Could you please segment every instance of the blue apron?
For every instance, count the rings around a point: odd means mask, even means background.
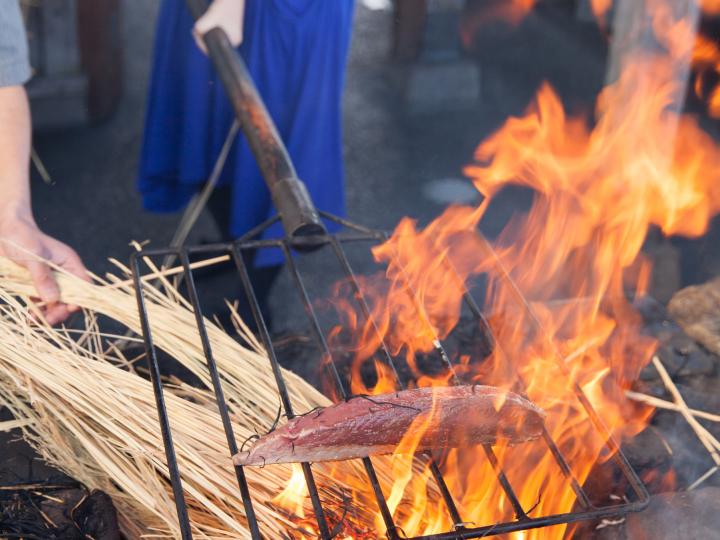
[[[341,114],[341,99],[352,24],[353,0],[246,0],[244,41],[239,49],[296,167],[299,177],[304,181],[317,208],[342,215],[344,211]],[[163,0],[159,13],[138,183],[144,206],[149,211],[172,212],[181,209],[208,178],[234,116],[230,104],[209,60],[197,47],[191,35],[192,19],[182,0]],[[244,137],[240,136],[234,145],[221,176],[220,185],[230,186],[232,202],[229,233],[236,238],[275,214],[270,195]],[[281,236],[282,230],[278,223],[266,236]],[[261,254],[257,265],[272,262]]]

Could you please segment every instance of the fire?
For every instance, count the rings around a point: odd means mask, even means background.
[[[706,37],[699,35],[693,53],[693,64],[697,72],[694,87],[695,94],[700,98],[706,97],[708,110],[709,114],[714,118],[720,118],[720,83],[717,83],[708,89],[706,82],[711,76],[716,80],[720,79],[720,46]]]
[[[498,21],[503,21],[512,25],[517,25],[532,11],[538,0],[495,0],[491,2],[479,2],[469,3],[463,15],[460,27],[460,36],[462,41],[467,48],[471,45],[473,38],[481,27],[485,25],[494,23]]]
[[[300,464],[292,464],[292,474],[285,489],[274,498],[273,503],[290,514],[302,519],[306,517],[304,501],[307,495],[304,474]]]
[[[411,386],[453,385],[451,371],[443,368],[438,347],[459,325],[467,282],[476,276],[487,276],[484,307],[496,343],[488,358],[451,357],[462,382],[479,382],[523,392],[547,413],[546,429],[568,461],[573,477],[583,486],[596,468],[611,457],[606,444],[608,432],[620,440],[643,431],[653,410],[631,403],[623,394],[649,360],[657,343],[640,333],[641,318],[627,298],[646,289],[650,268],[640,253],[649,228],[657,227],[666,235],[702,236],[711,218],[720,211],[720,150],[693,118],[677,113],[683,90],[676,78],[679,68],[693,52],[692,26],[669,8],[671,0],[653,1],[652,28],[666,51],[639,51],[623,65],[619,79],[600,93],[593,116],[569,116],[551,85],[543,84],[524,116],[513,118],[477,148],[474,163],[464,170],[484,198],[479,207],[452,206],[423,230],[410,219],[402,220],[388,241],[372,250],[376,261],[387,269],[359,283],[369,317],[357,305],[358,297],[347,282],[338,284],[331,302],[341,320],[327,340],[352,352],[351,393],[384,393],[401,387],[396,374],[384,360],[384,350],[407,365]],[[484,447],[446,450],[435,456],[463,521],[475,527],[514,519],[517,510],[496,477],[493,455],[515,489],[521,509],[531,517],[572,512],[577,502],[575,491],[542,440],[513,447],[497,445],[489,455]],[[432,416],[419,418],[393,457],[373,460],[377,467],[389,472],[394,484],[382,486],[396,523],[408,537],[451,531],[456,524],[442,502],[428,457],[412,456],[424,424],[432,421]],[[533,189],[535,199],[528,214],[514,218],[492,245],[478,232],[478,226],[497,194],[510,183]],[[561,525],[511,534],[513,539],[566,538],[573,527]],[[372,500],[366,481],[342,476],[343,483],[356,486],[355,499]],[[608,431],[600,430],[579,396],[585,396]],[[385,525],[378,511],[373,526],[383,532]]]
[[[701,5],[704,12],[711,15],[720,15],[720,0],[701,0]]]
[[[602,25],[604,20],[606,16],[613,4],[613,0],[591,0],[590,6],[592,11],[596,18]]]
[[[518,22],[528,14],[533,8],[537,1],[538,0],[511,0],[502,4],[504,7],[502,13],[506,19],[512,22]]]
[[[692,45],[692,54],[689,60],[695,73],[693,86],[696,96],[707,101],[707,110],[711,117],[720,119],[720,48],[717,43],[708,37],[701,34],[696,35],[694,26],[689,20],[673,16],[672,5],[665,0],[643,0],[654,22],[654,36],[678,58],[686,53],[677,48],[686,49]],[[605,27],[608,13],[613,5],[613,0],[591,0],[591,7],[600,27]],[[712,16],[720,15],[720,0],[699,0],[698,7],[702,13]],[[684,2],[678,2],[676,7],[683,9]]]

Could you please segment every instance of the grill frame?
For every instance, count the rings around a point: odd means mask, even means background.
[[[280,218],[274,217],[250,231],[233,243],[174,248],[144,249],[133,254],[130,261],[147,361],[155,395],[170,480],[172,485],[182,540],[189,540],[193,538],[182,487],[181,475],[175,455],[171,426],[164,400],[162,377],[145,301],[141,262],[144,258],[178,257],[182,267],[182,276],[194,311],[196,322],[228,444],[229,456],[234,455],[238,450],[227,405],[224,398],[221,378],[214,359],[190,262],[190,256],[208,253],[226,253],[232,259],[257,326],[257,330],[267,352],[284,412],[289,420],[296,415],[285,385],[276,351],[253,288],[243,252],[269,248],[280,249],[295,286],[299,293],[315,338],[326,357],[331,360],[329,369],[342,399],[352,397],[345,387],[300,273],[292,255],[293,250],[306,251],[324,245],[330,246],[346,277],[352,283],[365,316],[370,317],[368,305],[361,293],[356,275],[343,249],[343,244],[354,242],[382,242],[388,238],[386,233],[361,226],[325,212],[320,212],[321,217],[331,224],[347,229],[343,233],[276,239],[258,239],[262,234]],[[578,511],[532,518],[524,509],[490,445],[484,445],[485,454],[492,465],[499,483],[513,508],[515,520],[478,527],[468,527],[462,518],[437,464],[430,458],[431,471],[448,512],[456,524],[454,530],[439,534],[415,537],[411,540],[436,540],[469,539],[575,522],[621,517],[629,513],[643,510],[649,503],[649,494],[617,443],[604,425],[580,387],[575,385],[574,391],[603,439],[634,498],[620,504],[596,506],[574,477],[565,458],[546,430],[543,437],[558,466],[571,485],[582,508]],[[402,530],[395,525],[370,458],[363,458],[363,464],[386,528],[385,534],[391,540],[407,538]],[[302,467],[320,538],[330,540],[334,535],[321,501],[311,464],[303,462]],[[252,538],[262,538],[249,487],[242,466],[235,466],[238,485]],[[463,300],[492,343],[493,339],[489,325],[471,294],[466,289]],[[453,369],[441,341],[437,340],[437,352],[448,369]],[[383,341],[380,347],[388,364],[397,373],[392,356]],[[523,302],[522,297],[509,276],[504,274]]]

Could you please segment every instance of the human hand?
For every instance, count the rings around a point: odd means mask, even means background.
[[[217,27],[221,28],[228,36],[232,45],[236,47],[242,43],[243,37],[243,29],[245,5],[245,0],[214,0],[206,12],[196,23],[193,29],[193,35],[198,46],[206,55],[207,53],[203,38],[204,34]]]
[[[87,271],[77,253],[67,245],[43,233],[38,227],[29,213],[0,212],[0,254],[7,257],[17,264],[27,269],[31,277],[41,303],[41,312],[46,321],[51,325],[62,323],[72,312],[78,311],[78,307],[61,303],[60,291],[50,267],[39,259],[49,261],[84,280],[90,281]]]

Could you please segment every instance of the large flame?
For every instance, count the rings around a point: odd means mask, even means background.
[[[702,99],[706,99],[708,111],[711,117],[716,118],[720,118],[720,83],[706,83],[711,77],[716,81],[720,79],[720,48],[717,43],[704,36],[700,35],[697,38],[696,45],[693,51],[693,64],[697,72],[694,85],[695,94]]]
[[[720,15],[720,0],[701,0],[702,10],[711,15]]]
[[[651,410],[631,404],[623,394],[653,354],[656,342],[640,333],[641,318],[627,298],[634,293],[644,293],[651,265],[640,254],[649,228],[657,227],[666,235],[702,236],[712,216],[720,211],[720,150],[692,117],[679,115],[683,86],[677,77],[693,52],[694,38],[689,24],[669,9],[671,0],[653,0],[652,27],[665,51],[638,51],[624,63],[618,80],[600,93],[593,118],[567,115],[559,96],[545,83],[523,117],[512,119],[476,149],[475,162],[464,169],[484,198],[478,207],[453,206],[422,230],[410,219],[402,220],[389,240],[372,251],[376,260],[386,266],[386,272],[360,281],[370,317],[357,307],[357,297],[347,283],[338,284],[333,304],[342,321],[327,338],[352,350],[351,392],[379,394],[400,387],[394,372],[383,360],[383,348],[407,364],[412,384],[420,386],[453,384],[448,369],[428,369],[427,357],[438,359],[438,346],[459,324],[467,280],[486,274],[485,310],[496,341],[492,353],[485,359],[461,355],[452,358],[462,379],[521,391],[547,412],[547,430],[568,461],[573,477],[583,486],[595,467],[609,459],[606,434],[595,425],[577,392],[582,391],[610,433],[621,439],[633,436],[646,427]],[[396,523],[408,537],[444,532],[456,525],[444,506],[427,459],[412,457],[424,425],[432,416],[420,416],[393,457],[374,461],[390,472],[396,483],[382,486]],[[576,493],[543,441],[513,447],[495,446],[494,453],[517,493],[522,509],[532,517],[571,512],[577,503]],[[477,526],[514,519],[515,509],[503,490],[484,448],[449,450],[436,457],[463,520]],[[529,213],[514,218],[492,246],[476,231],[494,197],[510,183],[526,186],[536,194]],[[565,538],[573,528],[560,524],[551,528],[511,534],[510,538]],[[356,486],[358,499],[369,500],[369,487],[359,479],[342,476],[343,483]],[[380,512],[370,527],[385,530]]]
[[[654,36],[665,46],[672,49],[676,59],[684,56],[676,47],[684,48],[692,47],[692,56],[686,57],[695,72],[693,87],[696,95],[706,102],[709,115],[714,118],[720,118],[720,47],[715,39],[699,34],[695,35],[695,30],[689,20],[672,16],[672,4],[665,0],[637,0],[645,5],[654,22]],[[720,16],[720,0],[693,0],[676,3],[675,8],[684,9],[691,9],[694,1],[702,13],[712,16]],[[600,27],[604,28],[607,24],[607,16],[613,5],[613,0],[591,0],[591,7]]]

